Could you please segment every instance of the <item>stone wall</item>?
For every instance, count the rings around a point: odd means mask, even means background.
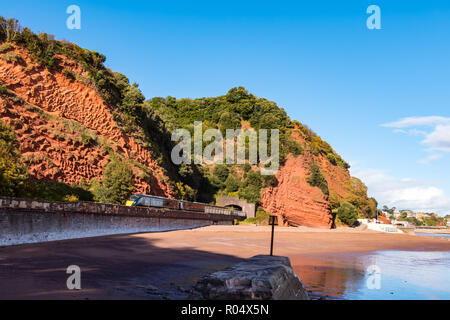
[[[137,208],[85,202],[66,203],[56,202],[38,201],[0,197],[0,246],[16,245],[21,244],[110,235],[168,231],[197,228],[215,224],[233,224],[235,217],[230,216],[173,210],[168,210],[152,208]]]
[[[300,280],[292,268],[290,262],[289,258],[285,257],[257,256],[227,269],[213,273],[204,277],[196,284],[195,289],[203,299],[210,300],[309,300],[309,297]]]

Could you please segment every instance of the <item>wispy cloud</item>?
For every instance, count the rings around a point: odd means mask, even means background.
[[[441,154],[432,154],[427,157],[427,158],[419,160],[418,162],[422,164],[429,164],[436,161],[441,159],[444,156]]]
[[[386,205],[392,207],[396,207],[400,209],[410,209],[415,211],[430,212],[435,212],[441,215],[450,214],[450,197],[440,188],[429,183],[409,178],[396,178],[381,170],[372,169],[352,168],[352,175],[362,179],[367,185],[369,189],[369,193],[377,199],[380,205]]]
[[[431,146],[432,149],[437,150],[448,152],[450,152],[450,125],[440,125],[436,126],[433,132],[429,134],[423,142],[425,144]]]
[[[429,126],[433,127],[437,125],[450,125],[450,118],[446,117],[438,116],[428,116],[426,117],[407,117],[395,122],[385,124],[381,125],[385,127],[400,128],[423,127]]]
[[[446,152],[450,152],[450,117],[434,116],[429,116],[427,117],[408,117],[395,122],[384,124],[381,126],[386,127],[393,128],[395,133],[399,133],[417,136],[425,136],[421,143],[429,148],[425,151],[434,152],[439,151]],[[427,158],[419,161],[420,163],[427,164],[442,158],[442,155],[434,154]]]

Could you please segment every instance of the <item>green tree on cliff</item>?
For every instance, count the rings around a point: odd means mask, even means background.
[[[328,183],[325,177],[321,171],[319,166],[314,163],[310,166],[309,171],[309,177],[307,178],[307,182],[312,186],[320,188],[325,195],[329,195],[329,190]]]
[[[123,204],[131,195],[134,189],[134,181],[133,172],[128,162],[121,159],[114,155],[112,159],[106,166],[102,183],[96,180],[93,181],[91,185],[91,191],[94,195],[96,201],[115,204]]]
[[[337,211],[337,215],[340,221],[345,224],[349,226],[353,226],[357,223],[358,219],[358,210],[356,207],[349,203],[346,202],[341,205]]]

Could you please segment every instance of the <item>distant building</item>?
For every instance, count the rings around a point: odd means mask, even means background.
[[[389,218],[385,217],[380,215],[379,217],[378,215],[378,222],[380,223],[387,224],[391,224],[391,220],[390,222]]]
[[[385,217],[389,219],[394,218],[394,216],[388,212],[384,211],[381,212],[383,213]]]
[[[414,212],[409,210],[404,210],[406,211],[402,211],[402,214],[405,214],[406,212],[407,217],[410,218],[415,217],[415,213]]]
[[[392,216],[396,219],[397,219],[401,216],[401,212],[399,210],[395,210]]]
[[[409,222],[405,221],[392,221],[392,224],[398,226],[407,227],[411,227],[411,224]]]
[[[415,216],[416,218],[420,220],[423,219],[424,215],[424,213],[417,213]]]

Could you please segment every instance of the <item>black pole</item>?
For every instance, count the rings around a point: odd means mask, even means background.
[[[275,222],[273,218],[272,221],[272,228],[271,243],[271,247],[270,256],[273,256],[273,250],[274,240],[274,236]]]

